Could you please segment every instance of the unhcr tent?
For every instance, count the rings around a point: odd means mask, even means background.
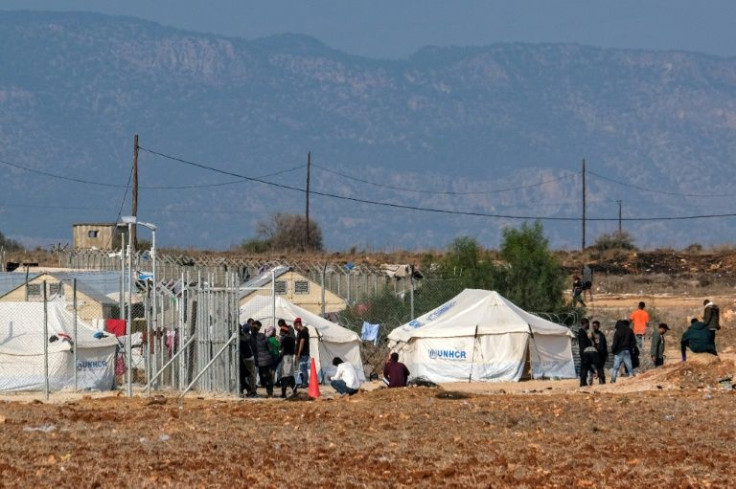
[[[0,302],[0,392],[39,390],[45,389],[44,364],[44,341],[48,342],[48,368],[50,389],[54,391],[74,387],[74,371],[76,367],[79,389],[109,390],[113,387],[114,375],[114,356],[118,343],[116,337],[109,335],[98,339],[93,336],[97,331],[81,320],[77,321],[77,340],[73,343],[64,338],[74,339],[74,314],[67,311],[63,299],[47,302],[48,337],[44,337],[44,302]],[[75,367],[73,348],[77,348],[77,364]]]
[[[315,361],[320,380],[335,374],[336,368],[332,364],[333,357],[339,357],[354,366],[362,383],[366,381],[360,353],[360,338],[358,334],[308,311],[280,297],[275,297],[275,315],[274,311],[274,299],[270,296],[255,296],[240,307],[240,324],[245,323],[249,317],[262,322],[261,333],[269,326],[276,326],[273,320],[284,319],[286,323],[293,326],[293,320],[297,317],[302,318],[302,324],[309,328],[310,340],[310,352]]]
[[[412,378],[423,377],[435,382],[480,381],[517,381],[522,378],[527,361],[531,364],[532,378],[576,378],[571,347],[571,334],[568,328],[543,319],[520,308],[496,292],[474,289],[466,289],[451,300],[417,319],[395,329],[388,335],[390,350],[399,352],[401,361],[409,368]]]

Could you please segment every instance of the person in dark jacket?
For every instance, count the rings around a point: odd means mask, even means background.
[[[712,303],[709,299],[704,300],[704,307],[703,322],[707,327],[711,336],[711,340],[715,350],[715,343],[716,331],[721,329],[719,318],[720,315],[718,306]]]
[[[631,376],[635,376],[634,369],[632,362],[632,351],[636,345],[637,341],[633,331],[628,320],[622,319],[616,322],[611,351],[614,355],[614,361],[611,376],[611,383],[615,383],[620,368],[623,363]]]
[[[697,321],[697,318],[692,318],[690,327],[684,333],[681,339],[681,347],[682,361],[686,361],[686,348],[690,348],[693,353],[708,353],[717,355],[713,338],[706,323]]]
[[[252,344],[251,331],[254,320],[250,317],[241,327],[239,338],[239,352],[240,356],[239,371],[240,389],[245,392],[246,397],[254,397],[256,386],[256,367],[255,360],[252,348]]]
[[[406,387],[410,373],[407,367],[401,362],[399,362],[399,354],[396,352],[392,352],[389,357],[389,361],[385,364],[383,374],[389,388],[402,387]]]
[[[608,350],[606,337],[600,329],[600,323],[597,319],[592,322],[592,341],[597,350],[598,356],[596,364],[594,366],[598,376],[599,384],[605,384],[605,375],[604,366],[608,356]]]
[[[653,333],[651,343],[651,348],[650,353],[652,361],[655,367],[661,367],[664,363],[665,338],[664,337],[669,328],[666,323],[660,323],[657,329]]]
[[[269,398],[273,396],[274,382],[274,370],[275,358],[267,335],[259,331],[261,325],[260,322],[256,322],[258,329],[255,340],[256,347],[254,352],[261,385],[265,387]]]
[[[282,392],[281,397],[286,399],[288,390],[288,396],[296,394],[295,369],[295,360],[294,360],[296,345],[295,337],[291,331],[290,327],[284,322],[279,324],[281,340],[280,341],[280,349],[281,361],[278,367],[278,375]]]
[[[580,369],[579,374],[581,387],[588,386],[587,379],[589,372],[594,366],[594,362],[598,361],[597,351],[592,342],[592,336],[590,330],[590,324],[588,318],[582,318],[580,328],[577,335],[580,359]]]

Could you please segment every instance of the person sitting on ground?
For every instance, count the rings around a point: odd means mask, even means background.
[[[651,344],[651,350],[650,352],[652,361],[655,367],[661,367],[664,363],[664,359],[665,341],[664,336],[669,329],[670,329],[666,323],[660,323],[657,329],[653,332]]]
[[[681,347],[682,361],[686,361],[686,350],[688,346],[693,353],[709,353],[713,355],[717,355],[713,338],[706,324],[697,320],[697,318],[693,318],[690,325],[681,338]]]
[[[331,385],[339,395],[347,395],[351,396],[357,393],[361,383],[355,370],[352,364],[345,362],[340,357],[334,357],[332,364],[337,367],[336,373],[331,379]]]
[[[399,362],[399,354],[396,352],[392,352],[389,357],[389,361],[385,365],[383,374],[389,388],[402,387],[406,387],[410,373],[407,367],[403,363]]]

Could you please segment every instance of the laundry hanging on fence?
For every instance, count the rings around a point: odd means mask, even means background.
[[[379,337],[380,324],[372,324],[365,321],[362,326],[361,337],[361,341],[370,341],[374,342],[374,345],[377,345]]]

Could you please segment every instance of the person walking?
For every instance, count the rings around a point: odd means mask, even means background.
[[[647,330],[650,319],[648,312],[645,309],[645,304],[643,301],[638,303],[638,308],[630,315],[630,319],[638,348],[641,350],[643,347],[643,340]]]
[[[666,323],[659,323],[657,330],[653,331],[651,349],[650,351],[651,359],[655,367],[661,367],[664,363],[665,339],[664,337],[667,331],[670,329]]]
[[[635,376],[631,353],[637,342],[634,333],[630,327],[628,320],[622,319],[616,322],[615,330],[611,350],[614,355],[614,359],[613,368],[611,374],[611,383],[615,383],[620,368],[623,363],[631,376]]]
[[[410,373],[405,364],[399,362],[399,354],[396,352],[392,352],[387,363],[385,364],[383,372],[384,378],[389,388],[406,387]]]
[[[300,381],[300,387],[304,388],[308,388],[309,376],[310,348],[310,337],[308,328],[303,325],[301,318],[298,317],[294,319],[293,324],[297,332],[296,343],[297,341],[295,357],[299,363]]]
[[[584,290],[584,286],[583,282],[579,276],[575,275],[573,278],[572,289],[572,305],[574,308],[577,302],[583,307],[587,307],[583,300],[582,295]]]

